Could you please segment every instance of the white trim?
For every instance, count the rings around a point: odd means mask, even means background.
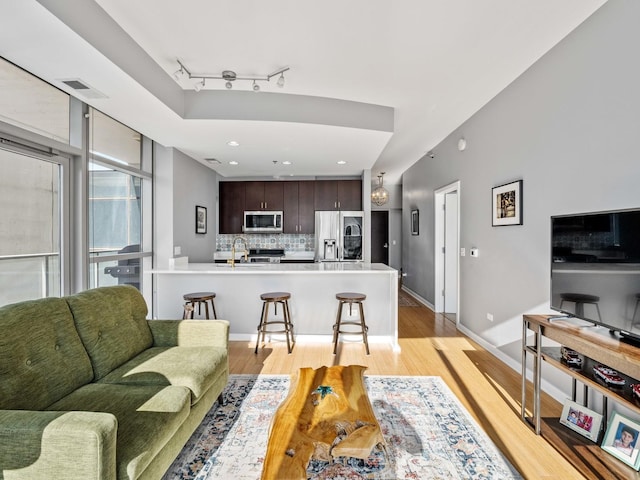
[[[458,325],[458,330],[477,343],[483,348],[515,371],[521,376],[522,370],[521,364],[505,354],[494,346],[461,324]],[[567,393],[542,378],[541,381],[542,390],[551,396],[560,403],[563,403],[567,397]],[[527,368],[526,375],[528,380],[532,380],[533,374],[531,370]]]
[[[415,292],[403,285],[401,289],[409,294],[421,303],[426,307],[435,312],[434,307],[434,306],[425,299]]]
[[[459,250],[460,242],[460,225],[461,183],[459,180],[434,191],[434,209],[435,207],[434,224],[435,238],[434,244],[435,248],[434,253],[434,271],[435,275],[434,290],[434,311],[439,313],[444,311],[443,298],[441,294],[444,288],[442,280],[443,276],[442,272],[444,268],[442,254],[445,240],[443,227],[445,219],[444,211],[445,197],[447,193],[457,192],[458,197],[457,232],[457,247]],[[457,274],[456,325],[460,326],[460,267],[459,252],[456,252],[457,258]]]

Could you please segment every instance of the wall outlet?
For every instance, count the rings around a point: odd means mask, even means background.
[[[494,319],[493,314],[489,313],[487,313],[486,316],[487,320],[491,321],[491,323]]]
[[[179,246],[174,246],[174,255],[180,255],[181,253],[181,247]]]
[[[460,248],[460,255],[461,257],[465,257],[466,255],[466,248],[462,247],[464,248]]]

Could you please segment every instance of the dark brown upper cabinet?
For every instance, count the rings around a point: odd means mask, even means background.
[[[245,201],[245,182],[219,182],[219,234],[241,234],[244,221]]]
[[[283,233],[314,233],[315,214],[314,203],[315,182],[311,181],[292,181],[290,182],[283,182],[284,186]]]
[[[315,210],[353,210],[357,211],[362,210],[362,182],[359,180],[321,180],[315,182],[315,197],[314,206]]]
[[[275,182],[261,181],[251,181],[245,182],[245,210],[254,211],[266,210],[277,211],[283,210],[284,205],[283,188],[284,182],[274,181]]]

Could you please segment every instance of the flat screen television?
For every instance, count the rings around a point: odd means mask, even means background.
[[[606,327],[613,333],[620,334],[622,339],[636,343],[640,341],[640,208],[633,209],[555,216],[551,216],[551,308],[564,314]]]

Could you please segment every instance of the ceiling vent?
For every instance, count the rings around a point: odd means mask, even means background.
[[[59,81],[72,89],[77,93],[87,98],[96,99],[104,99],[108,98],[105,94],[92,87],[82,80],[77,78],[72,78],[70,79],[60,79]]]

